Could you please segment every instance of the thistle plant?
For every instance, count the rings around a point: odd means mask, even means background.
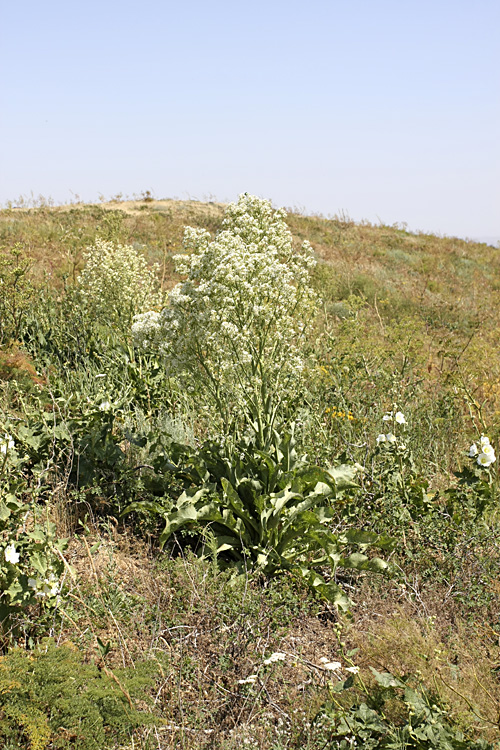
[[[207,231],[186,227],[184,242],[186,253],[176,257],[177,271],[186,278],[170,292],[167,306],[159,313],[150,312],[136,316],[133,326],[134,339],[141,346],[156,346],[163,353],[169,374],[178,377],[191,391],[195,390],[220,416],[223,428],[227,432],[236,412],[242,422],[254,427],[262,446],[266,448],[277,417],[300,387],[305,366],[302,348],[316,305],[316,297],[310,285],[309,273],[315,262],[307,241],[297,253],[293,247],[292,236],[285,222],[285,211],[273,209],[268,201],[246,194],[228,206],[221,231],[213,240]]]
[[[148,267],[146,260],[134,247],[97,239],[84,255],[85,265],[77,281],[80,301],[88,314],[93,319],[124,332],[129,330],[133,316],[146,310],[161,306],[164,297],[159,290],[155,267]]]

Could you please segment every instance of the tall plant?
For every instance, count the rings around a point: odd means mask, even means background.
[[[136,316],[133,329],[137,343],[147,347],[155,344],[164,355],[168,370],[200,395],[202,404],[208,401],[221,417],[226,432],[238,413],[241,422],[254,426],[262,447],[268,446],[277,417],[302,380],[304,368],[303,346],[307,328],[313,317],[316,301],[309,279],[310,268],[315,264],[308,242],[304,243],[300,251],[294,251],[292,236],[285,222],[285,211],[273,209],[268,201],[245,194],[227,207],[222,229],[214,240],[205,230],[186,228],[184,242],[185,254],[176,257],[177,269],[186,278],[169,293],[168,304],[161,313],[150,312]]]
[[[146,260],[133,246],[117,244],[98,238],[84,255],[85,265],[77,280],[80,305],[93,320],[123,332],[128,332],[134,315],[162,304],[163,296],[159,290],[159,285],[154,268],[148,267]]]

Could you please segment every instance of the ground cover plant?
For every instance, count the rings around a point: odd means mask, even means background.
[[[355,224],[346,217],[306,217],[245,194],[231,206],[156,200],[146,194],[142,200],[104,202],[100,205],[9,207],[0,212],[0,313],[0,573],[1,579],[0,736],[6,747],[232,748],[241,745],[258,748],[494,748],[500,743],[498,575],[499,571],[498,456],[500,403],[499,306],[499,255],[496,249],[454,239],[410,234],[404,228]],[[71,675],[78,670],[80,700],[71,694]]]

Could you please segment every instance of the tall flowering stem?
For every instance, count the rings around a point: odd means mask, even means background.
[[[118,244],[98,238],[84,255],[85,265],[77,281],[77,287],[82,307],[93,318],[120,331],[129,331],[134,314],[162,305],[163,298],[157,278],[158,267],[148,267],[145,257],[132,246]]]
[[[295,251],[283,210],[275,210],[268,201],[245,194],[227,208],[221,231],[213,240],[205,230],[186,228],[184,242],[185,254],[176,257],[177,270],[186,278],[170,292],[167,305],[160,314],[148,313],[136,316],[133,331],[136,341],[146,347],[156,345],[163,354],[169,374],[180,378],[187,388],[194,390],[206,401],[208,397],[227,431],[235,421],[253,426],[263,447],[268,441],[274,424],[290,397],[297,392],[304,375],[303,343],[316,308],[316,296],[310,285],[310,271],[315,263],[309,244],[305,242],[300,251]]]

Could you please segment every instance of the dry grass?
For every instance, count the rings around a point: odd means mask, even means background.
[[[360,668],[366,683],[371,684],[369,666],[401,676],[413,673],[449,707],[449,716],[465,729],[493,741],[499,739],[500,686],[497,675],[500,659],[498,633],[487,625],[466,625],[458,619],[458,608],[439,606],[443,593],[436,588],[419,596],[388,580],[376,586],[360,582],[352,621],[338,616],[286,578],[263,586],[257,581],[230,582],[227,575],[216,570],[211,562],[184,555],[161,557],[125,531],[101,534],[95,529],[90,536],[72,539],[67,558],[75,573],[64,627],[57,636],[61,642],[70,642],[87,653],[87,658],[101,659],[97,639],[112,646],[103,663],[111,670],[147,659],[160,664],[161,678],[154,692],[154,712],[160,717],[157,729],[146,729],[135,747],[171,748],[175,747],[233,749],[246,738],[256,747],[266,750],[280,737],[297,750],[307,733],[305,728],[328,696],[327,684],[331,676],[319,661],[323,657],[346,664],[345,652],[353,648],[360,649],[353,659]],[[277,651],[287,654],[286,660],[265,667],[264,660]],[[251,687],[240,682],[256,673],[259,680]]]

